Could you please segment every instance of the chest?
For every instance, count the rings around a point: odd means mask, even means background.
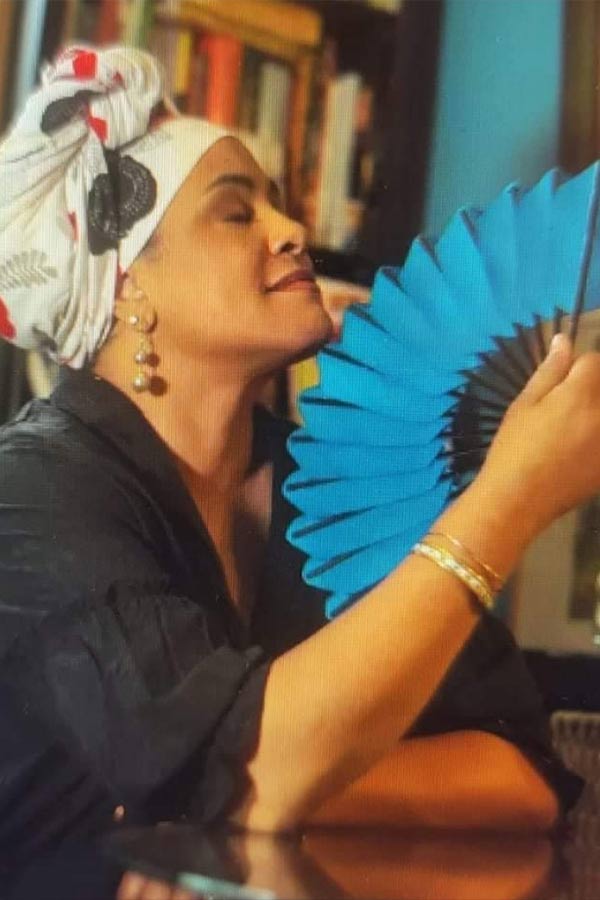
[[[269,540],[271,517],[273,482],[273,469],[271,463],[262,467],[248,479],[236,505],[228,528],[224,530],[218,550],[231,597],[243,619],[247,622],[254,606],[259,588]]]

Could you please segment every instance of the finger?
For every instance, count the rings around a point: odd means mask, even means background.
[[[553,337],[548,354],[531,377],[517,399],[518,403],[534,404],[538,402],[550,393],[550,391],[563,381],[569,372],[573,361],[573,350],[572,343],[566,335],[558,334]]]
[[[153,879],[147,879],[140,896],[140,900],[172,900],[172,896],[174,888],[166,882]]]
[[[148,879],[136,872],[126,872],[121,881],[116,896],[116,900],[141,900],[142,896],[142,892]]]
[[[198,900],[200,895],[191,892],[186,889],[182,888],[176,888],[173,892],[171,896],[171,900]]]

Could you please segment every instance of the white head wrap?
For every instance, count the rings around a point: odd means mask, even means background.
[[[0,334],[22,348],[46,350],[56,360],[79,369],[94,355],[110,331],[118,282],[147,242],[174,196],[198,160],[214,142],[229,132],[200,119],[179,115],[163,94],[163,76],[160,64],[149,53],[126,47],[95,48],[81,45],[67,49],[42,71],[41,86],[28,100],[20,117],[0,147]],[[172,116],[158,120],[151,115],[161,100],[165,100]]]

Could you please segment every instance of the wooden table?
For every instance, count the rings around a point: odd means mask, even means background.
[[[512,834],[450,833],[341,830],[313,830],[295,838],[275,838],[269,836],[208,832],[184,825],[124,831],[113,845],[128,861],[149,865],[149,873],[174,875],[179,871],[197,872],[260,890],[265,889],[286,900],[336,900],[350,897],[359,900],[502,900],[529,898],[544,900],[600,900],[600,818],[585,813],[563,834],[550,837]]]
[[[125,828],[100,844],[61,847],[60,852],[35,862],[7,897],[12,900],[110,900],[123,871],[128,868],[140,870],[148,875],[174,881],[182,871],[216,879],[215,900],[234,899],[236,886],[242,886],[259,900],[265,891],[282,900],[460,900],[598,900],[600,896],[600,817],[585,813],[573,822],[570,831],[551,837],[501,834],[370,831],[331,829],[314,830],[299,837],[282,838],[217,831],[206,831],[187,825],[168,825],[151,828]],[[227,882],[235,888],[228,894]]]

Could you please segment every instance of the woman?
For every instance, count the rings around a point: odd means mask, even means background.
[[[291,465],[283,446],[289,428],[256,407],[272,375],[322,345],[332,334],[299,224],[286,217],[276,190],[241,142],[203,122],[160,113],[161,79],[155,60],[138,50],[73,48],[60,56],[0,150],[0,285],[3,335],[22,345],[44,347],[65,365],[59,385],[47,402],[35,401],[4,429],[0,440],[2,687],[36,736],[46,801],[42,805],[26,762],[12,788],[20,799],[4,835],[39,839],[111,826],[114,821],[229,820],[245,828],[280,831],[318,822],[549,829],[579,788],[550,752],[541,705],[512,639],[462,580],[469,567],[490,587],[492,569],[503,581],[533,538],[554,518],[600,488],[600,464],[594,451],[600,432],[600,359],[593,354],[573,362],[568,340],[560,339],[509,412],[477,480],[434,525],[464,549],[445,548],[458,565],[458,576],[414,553],[347,613],[324,625],[321,597],[300,583],[300,560],[282,536],[291,513],[278,490]]]

